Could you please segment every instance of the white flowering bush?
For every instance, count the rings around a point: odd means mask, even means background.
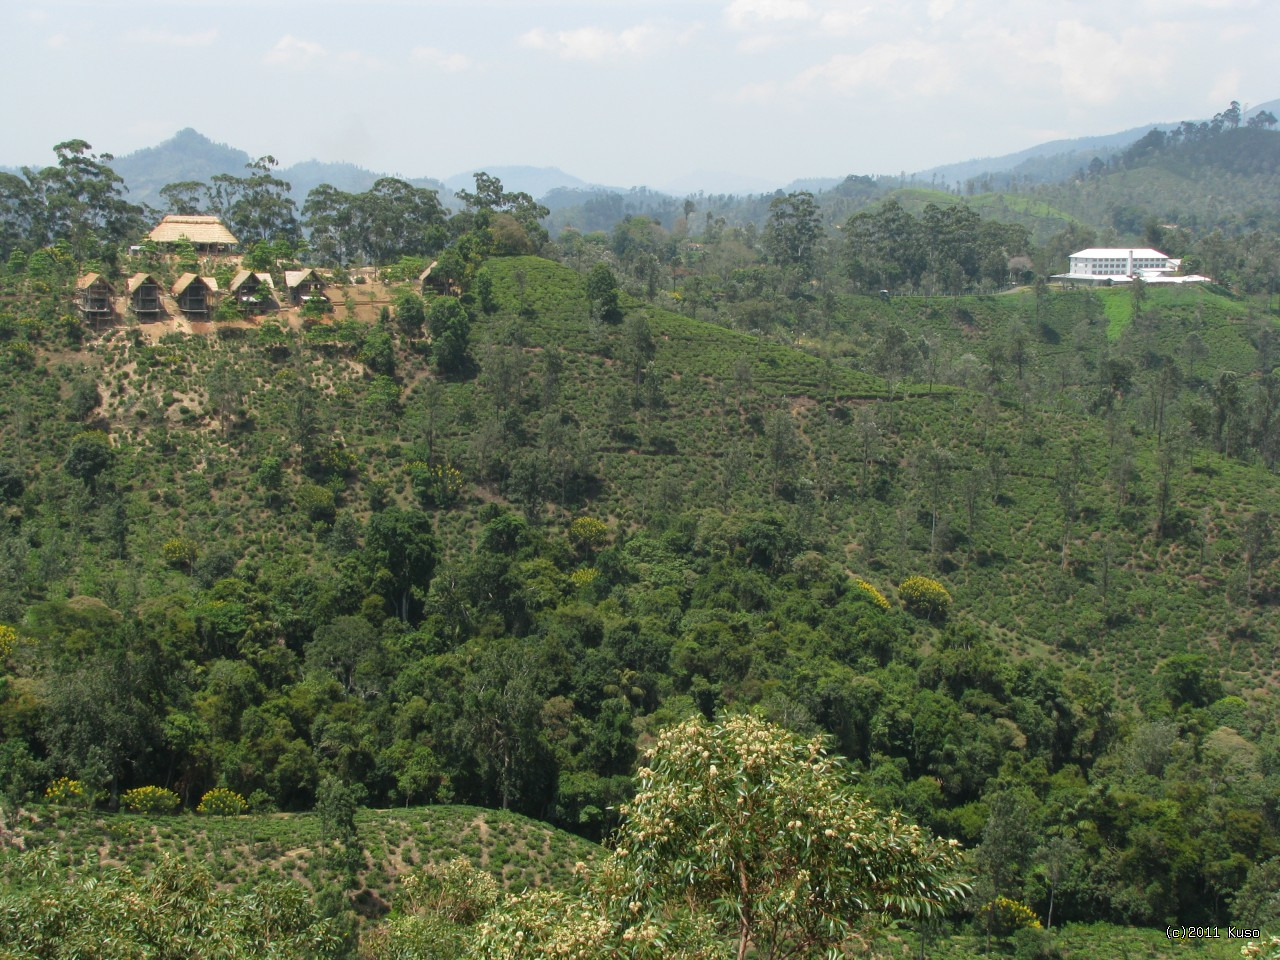
[[[1241,948],[1241,955],[1248,960],[1280,960],[1280,937],[1273,936],[1264,941],[1251,941]]]
[[[670,902],[684,900],[717,919],[722,930],[733,935],[740,951],[753,947],[757,956],[774,958],[792,952],[807,957],[835,947],[853,935],[861,923],[896,916],[936,916],[969,892],[959,870],[959,850],[954,841],[940,841],[894,814],[882,814],[852,789],[852,772],[845,760],[829,755],[820,739],[809,740],[749,715],[713,722],[694,718],[661,733],[640,771],[637,795],[627,808],[615,855],[630,881],[633,913],[657,916]]]
[[[445,864],[429,866],[404,878],[401,884],[401,891],[411,912],[431,912],[455,924],[473,924],[499,901],[500,890],[497,880],[490,874],[476,867],[466,857],[458,857]]]

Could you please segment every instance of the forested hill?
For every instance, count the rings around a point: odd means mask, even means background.
[[[708,759],[749,724],[807,773],[838,776],[830,796],[852,844],[900,828],[911,850],[894,881],[936,854],[894,811],[964,846],[975,887],[948,886],[949,919],[911,932],[981,932],[993,951],[1028,951],[1013,930],[1065,924],[1277,923],[1280,797],[1280,563],[1273,506],[1280,488],[1280,333],[1266,283],[1280,259],[1274,234],[1154,224],[1219,282],[1062,288],[1047,282],[1059,260],[1107,231],[1081,220],[1039,242],[1027,226],[980,215],[978,202],[908,193],[862,209],[880,186],[856,177],[841,186],[850,211],[835,231],[805,191],[767,199],[761,229],[684,208],[669,225],[632,214],[605,231],[549,236],[546,207],[481,173],[450,215],[430,192],[393,180],[360,194],[318,189],[298,217],[272,168],[166,192],[190,205],[213,200],[247,243],[235,256],[133,243],[143,222],[107,161],[76,140],[57,147],[58,165],[23,179],[1,177],[0,397],[0,792],[8,805],[1,842],[16,844],[86,805],[232,816],[250,803],[270,847],[270,810],[319,813],[330,877],[311,904],[331,919],[363,910],[370,944],[405,928],[360,891],[383,887],[374,849],[360,846],[356,808],[469,803],[536,817],[595,841],[611,837],[629,803],[654,800],[653,778],[688,760],[713,805],[736,758]],[[58,877],[88,898],[98,868],[62,844],[0,865],[4,887],[45,904]],[[221,295],[206,316],[181,317],[173,285],[186,274],[212,277]],[[163,291],[158,319],[135,316],[129,280],[144,274]],[[318,262],[325,296],[292,303],[285,278]],[[641,752],[708,736],[726,739],[648,767]],[[519,907],[564,916],[569,879]],[[101,314],[80,313],[93,273],[111,286]],[[718,937],[738,913],[708,893]],[[229,289],[251,274],[265,289],[241,301]],[[307,860],[297,848],[270,855],[283,872]],[[817,735],[852,764],[817,762]],[[1041,930],[1032,944],[1042,955],[1067,942]],[[105,828],[142,843],[123,812]],[[791,812],[763,834],[795,839]],[[682,936],[706,935],[713,921],[693,916]]]

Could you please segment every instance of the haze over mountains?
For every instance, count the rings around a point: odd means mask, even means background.
[[[1132,144],[1153,128],[1172,129],[1177,123],[1152,123],[1109,134],[1049,141],[1007,155],[964,160],[906,174],[910,180],[950,187],[995,175],[1014,176],[1033,182],[1060,181],[1098,156],[1104,159]],[[113,168],[125,179],[133,202],[157,204],[162,186],[184,180],[206,181],[217,174],[241,175],[253,157],[243,150],[213,141],[192,128],[185,128],[163,143],[115,158]],[[313,188],[324,182],[347,192],[365,191],[381,176],[397,176],[417,186],[437,189],[446,203],[456,191],[472,187],[472,171],[461,171],[442,179],[393,171],[376,172],[349,162],[327,162],[313,159],[278,169],[277,174],[290,183],[299,206]],[[784,185],[731,172],[700,170],[661,185],[645,185],[654,191],[676,197],[701,194],[767,194],[779,189],[821,191],[838,185],[844,177],[800,177]],[[556,167],[516,165],[490,165],[482,168],[501,179],[506,188],[543,198],[558,191],[624,193],[640,185],[605,185],[592,183]],[[1259,104],[1245,113],[1246,118],[1264,110],[1280,113],[1280,99]],[[852,169],[849,173],[869,173]]]

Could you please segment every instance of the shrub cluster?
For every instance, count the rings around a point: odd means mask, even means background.
[[[914,615],[930,620],[940,620],[945,618],[952,599],[947,590],[939,583],[933,579],[921,576],[912,576],[903,581],[899,586],[899,595],[906,609]]]
[[[604,544],[607,536],[607,527],[605,523],[595,518],[589,517],[579,517],[572,522],[569,529],[569,540],[576,548],[583,549],[595,548]]]
[[[244,813],[247,808],[247,803],[241,795],[233,791],[223,788],[215,788],[205,793],[197,807],[197,813],[224,816],[238,815]]]
[[[872,584],[867,581],[860,578],[855,578],[854,583],[856,588],[868,597],[873,604],[882,610],[887,611],[892,607],[886,597]]]
[[[86,788],[82,781],[62,777],[51,782],[45,792],[45,798],[47,802],[57,805],[79,805],[86,800]]]
[[[414,461],[409,466],[410,480],[415,494],[424,507],[448,507],[456,503],[466,485],[461,472],[448,463],[432,465],[422,461]]]
[[[126,791],[121,796],[122,806],[133,812],[145,814],[169,814],[174,812],[180,804],[180,797],[171,790],[156,786],[145,786]]]
[[[193,541],[184,537],[175,537],[168,540],[163,544],[162,551],[166,564],[175,568],[190,568],[197,556],[197,547]]]
[[[997,936],[1007,936],[1020,929],[1039,929],[1042,925],[1036,913],[1026,904],[1000,895],[983,905],[977,915]]]

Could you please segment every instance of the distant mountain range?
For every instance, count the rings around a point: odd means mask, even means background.
[[[1056,182],[1087,165],[1096,156],[1104,160],[1135,142],[1153,128],[1172,129],[1175,123],[1152,123],[1112,134],[1050,141],[1004,156],[972,159],[929,168],[907,176],[910,181],[950,187],[967,181],[994,178],[998,184],[1014,177],[1033,182]],[[243,150],[215,142],[188,127],[162,143],[115,159],[112,165],[129,187],[131,201],[159,206],[159,190],[167,184],[185,180],[207,181],[217,174],[244,175],[246,165],[255,159]],[[794,180],[785,185],[729,172],[703,170],[644,191],[679,198],[694,195],[764,195],[778,190],[822,192],[840,185],[844,177],[814,177]],[[633,193],[637,188],[592,184],[558,168],[508,165],[479,168],[499,178],[507,189],[526,192],[555,208],[571,198],[579,203],[584,195]],[[350,163],[309,160],[276,170],[277,175],[289,182],[299,207],[313,188],[324,182],[351,193],[366,190],[384,175]],[[428,177],[411,178],[408,183],[438,190],[447,205],[457,191],[473,187],[473,171],[465,171],[440,180]],[[1280,115],[1280,100],[1271,100],[1248,110],[1246,118],[1264,109]]]

